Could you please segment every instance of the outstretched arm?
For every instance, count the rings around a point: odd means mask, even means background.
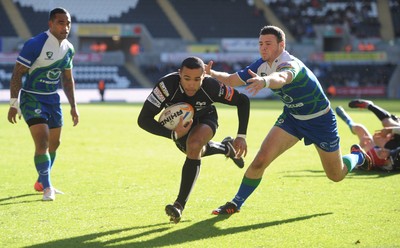
[[[215,78],[226,85],[234,87],[237,86],[241,86],[245,84],[240,78],[237,73],[230,74],[226,72],[223,72],[212,70],[213,61],[210,61],[205,67],[206,74],[210,75],[211,77]]]
[[[252,78],[248,79],[247,82],[249,84],[246,88],[246,90],[254,96],[255,95],[262,89],[265,88],[277,89],[281,88],[285,85],[290,83],[292,81],[293,75],[290,71],[276,72],[269,74],[271,75],[265,76],[259,76],[254,72],[249,69],[248,71]]]

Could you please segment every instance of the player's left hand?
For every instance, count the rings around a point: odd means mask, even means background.
[[[176,132],[177,136],[178,139],[182,137],[188,133],[190,129],[192,124],[193,124],[193,119],[191,119],[188,123],[184,123],[183,121],[183,117],[181,115],[180,118],[179,122],[174,131]]]
[[[236,151],[236,157],[239,157],[237,158],[244,156],[244,158],[247,154],[247,143],[245,139],[241,137],[236,137],[234,141],[233,140],[233,145]]]
[[[265,82],[263,78],[259,76],[255,73],[252,70],[248,69],[248,73],[253,77],[245,81],[249,84],[246,88],[247,91],[254,96],[262,89],[265,87]]]
[[[73,125],[74,126],[76,126],[79,122],[79,113],[77,109],[77,107],[72,107],[70,113],[72,117]]]

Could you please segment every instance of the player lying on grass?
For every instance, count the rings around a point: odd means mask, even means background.
[[[383,127],[400,127],[400,118],[392,114],[380,107],[376,105],[371,101],[362,99],[356,99],[349,102],[349,108],[355,108],[366,109],[374,113],[377,118],[381,121]],[[395,133],[390,136],[388,140],[384,140],[388,137],[382,138],[384,137],[380,138],[380,134],[376,133],[374,136],[375,141],[379,146],[391,149],[398,147],[400,144],[400,135]],[[380,146],[379,143],[384,143]],[[385,132],[383,129],[381,132]],[[387,132],[388,135],[391,132]]]
[[[352,119],[341,106],[337,107],[336,110],[337,115],[348,125],[352,133],[358,136],[360,145],[367,153],[371,158],[372,162],[370,167],[367,170],[375,169],[380,170],[392,171],[400,169],[399,162],[400,140],[398,134],[392,132],[394,126],[395,127],[400,128],[398,118],[387,111],[375,105],[371,101],[360,99],[349,101],[349,107],[354,108],[361,108],[370,109],[380,120],[384,129],[378,131],[373,135],[369,132],[365,126],[359,123],[354,122]]]
[[[180,222],[181,216],[200,171],[201,158],[207,156],[217,154],[222,154],[232,159],[241,168],[245,165],[242,156],[246,156],[247,150],[246,135],[249,118],[250,105],[248,97],[232,88],[221,83],[205,74],[205,66],[202,60],[196,57],[189,57],[183,61],[178,72],[169,74],[161,78],[145,102],[138,118],[138,122],[139,126],[150,133],[172,139],[180,150],[186,154],[186,158],[182,168],[181,181],[179,193],[174,203],[166,205],[165,210],[170,219],[176,223]],[[234,139],[227,137],[220,143],[211,140],[215,134],[218,127],[218,117],[214,102],[219,102],[224,104],[236,106],[237,110],[239,126],[238,127],[237,137]],[[155,120],[155,116],[165,107],[179,102],[185,102],[191,104],[195,110],[193,120],[184,126],[181,119],[176,129],[171,131]]]

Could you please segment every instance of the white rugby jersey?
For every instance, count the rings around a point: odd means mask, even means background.
[[[59,43],[58,39],[48,30],[32,38],[25,43],[16,61],[29,68],[29,71],[22,86],[22,90],[27,92],[45,95],[56,93],[61,81],[61,76],[63,71],[72,69],[73,66],[72,61],[75,53],[73,45],[66,39]]]
[[[243,69],[236,72],[243,82],[252,77],[248,72],[249,68],[260,76],[267,76],[274,72],[288,71],[292,73],[293,77],[291,83],[285,85],[279,89],[271,89],[274,93],[279,96],[285,105],[284,110],[289,113],[297,119],[306,120],[315,118],[324,114],[329,110],[330,104],[317,78],[309,68],[301,61],[297,58],[291,55],[287,51],[283,51],[281,55],[276,58],[271,66],[260,58]]]

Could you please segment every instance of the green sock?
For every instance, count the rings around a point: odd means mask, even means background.
[[[56,156],[56,152],[51,152],[48,154],[50,154],[51,164],[51,168],[53,166]]]
[[[56,152],[51,152],[49,153],[50,157],[50,170],[51,170],[56,156]],[[40,182],[41,182],[40,176],[39,175],[37,181]]]
[[[235,203],[238,209],[240,209],[242,205],[243,205],[245,201],[254,191],[258,186],[260,183],[262,178],[256,179],[251,179],[244,176],[242,180],[242,182],[238,191],[238,192],[235,197],[235,198],[231,201]]]

